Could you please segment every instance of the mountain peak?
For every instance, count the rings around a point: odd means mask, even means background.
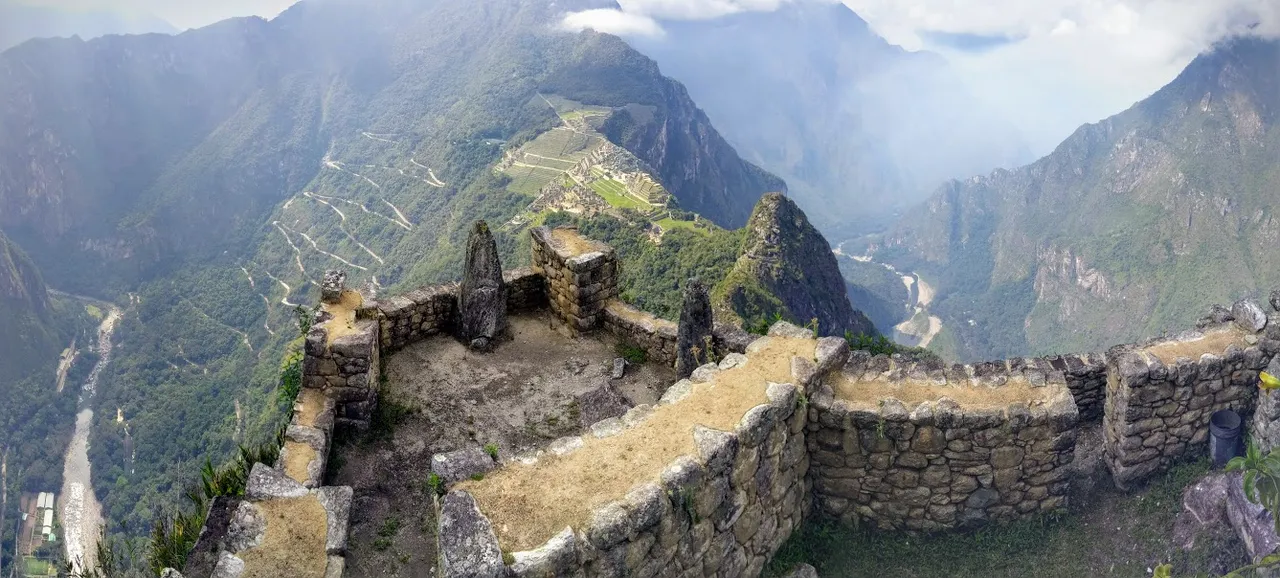
[[[854,310],[848,299],[846,286],[828,242],[809,221],[804,212],[789,198],[780,193],[769,193],[760,198],[746,226],[746,236],[740,256],[733,270],[715,291],[717,307],[723,315],[738,318],[754,324],[778,314],[802,324],[817,320],[820,332],[827,335],[840,335],[847,331],[856,334],[877,334],[872,324],[861,312]]]

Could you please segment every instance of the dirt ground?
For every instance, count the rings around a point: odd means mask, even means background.
[[[594,422],[591,409],[578,403],[579,397],[609,384],[624,397],[627,405],[653,404],[676,379],[672,370],[653,363],[628,367],[622,380],[609,379],[617,345],[608,334],[596,333],[583,340],[566,337],[548,315],[511,318],[511,340],[501,341],[491,353],[474,353],[452,338],[440,337],[410,346],[384,359],[385,379],[373,430],[362,439],[336,443],[329,468],[329,485],[351,485],[355,492],[350,529],[351,537],[344,575],[350,578],[381,576],[435,577],[435,523],[430,505],[433,493],[427,484],[432,454],[491,444],[498,445],[501,460],[544,447],[557,438],[581,433]]]

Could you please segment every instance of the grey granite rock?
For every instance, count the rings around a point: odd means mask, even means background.
[[[705,464],[707,471],[712,475],[717,475],[725,472],[732,466],[738,450],[738,438],[731,433],[712,429],[699,425],[695,425],[693,433],[695,445],[700,458]]]
[[[495,239],[484,221],[476,221],[467,242],[463,277],[459,293],[459,326],[460,338],[474,347],[485,348],[507,329],[507,291]]]
[[[776,337],[813,339],[815,334],[809,329],[800,327],[785,321],[779,321],[769,328],[768,337]]]
[[[253,466],[250,472],[245,491],[246,498],[253,501],[284,498],[296,498],[306,496],[309,492],[303,485],[287,477],[280,471],[259,463]]]
[[[227,550],[233,553],[238,553],[260,545],[265,537],[266,528],[267,524],[261,509],[252,503],[247,501],[241,503],[233,514],[228,526],[224,544]]]
[[[347,547],[350,513],[353,497],[353,489],[347,485],[336,487],[324,487],[316,490],[317,498],[327,513],[326,553],[330,555],[345,555]]]
[[[688,375],[688,379],[694,383],[706,383],[712,381],[717,373],[720,371],[717,364],[711,363],[707,363],[694,370]]]
[[[1255,333],[1264,330],[1268,322],[1267,315],[1257,303],[1249,299],[1245,299],[1235,303],[1232,308],[1232,314],[1236,324],[1247,331]]]
[[[625,375],[627,363],[625,359],[621,358],[615,358],[612,365],[611,376],[612,379],[622,379]]]
[[[238,578],[244,573],[245,567],[244,561],[228,552],[223,552],[214,568],[210,578]]]
[[[534,550],[512,554],[513,563],[510,569],[512,576],[516,578],[538,578],[568,575],[570,569],[577,561],[577,538],[571,528],[567,527],[542,546]]]
[[[345,288],[345,283],[347,276],[344,271],[336,270],[327,270],[323,277],[321,287],[321,300],[326,303],[335,304],[341,302],[341,295]]]
[[[687,379],[679,381],[668,388],[659,401],[659,405],[668,405],[676,403],[688,396],[692,392],[693,383]]]
[[[579,414],[580,424],[592,424],[610,418],[619,417],[625,414],[630,407],[628,400],[609,381],[602,378],[596,388],[581,395],[576,398]]]
[[[1243,543],[1250,558],[1256,561],[1275,551],[1280,542],[1275,532],[1273,517],[1263,507],[1248,500],[1243,489],[1242,473],[1236,472],[1229,475],[1227,491],[1227,516],[1232,526]]]
[[[676,372],[679,377],[688,377],[699,366],[712,357],[713,339],[713,318],[708,288],[699,279],[690,279],[685,287],[682,309],[680,314],[677,335]]]
[[[440,454],[432,455],[431,471],[447,483],[453,483],[486,473],[494,469],[496,465],[492,457],[481,448],[476,447]]]
[[[471,494],[460,491],[451,491],[445,495],[440,504],[438,541],[439,547],[439,566],[441,578],[499,578],[506,573],[501,550],[495,533],[490,522],[482,513]]]

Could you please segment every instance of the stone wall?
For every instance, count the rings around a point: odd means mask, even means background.
[[[402,295],[381,299],[376,304],[381,327],[382,349],[389,353],[439,334],[452,332],[457,322],[459,288],[457,284],[422,287]],[[530,268],[504,271],[504,278],[508,291],[508,314],[515,314],[543,309],[547,304],[544,276]]]
[[[609,245],[583,238],[573,229],[550,229],[542,227],[532,230],[533,270],[545,277],[550,309],[575,332],[586,332],[597,328],[604,323],[604,310],[607,304],[618,296],[618,270],[616,254]]]
[[[329,329],[322,324],[315,324],[306,337],[303,364],[303,387],[321,390],[336,403],[336,423],[341,426],[352,426],[362,430],[368,427],[376,406],[381,352],[379,336],[380,326],[378,322],[370,319],[356,320],[356,330],[329,341]]]
[[[382,333],[381,347],[388,353],[401,349],[408,345],[441,333],[451,332],[456,323],[458,285],[444,285],[423,287],[401,295],[380,300],[377,304]]]
[[[1065,383],[1038,368],[1003,362],[945,368],[940,364],[899,364],[897,360],[856,352],[843,370],[845,378],[857,383],[876,381],[889,383],[910,380],[940,388],[1002,388],[1019,379],[1038,393],[1034,399],[1004,405],[961,406],[947,397],[909,407],[896,399],[841,400],[826,384],[815,393],[809,408],[809,438],[815,505],[823,514],[851,524],[872,523],[883,529],[929,531],[971,526],[987,522],[1004,522],[1065,507],[1068,490],[1068,469],[1075,446],[1078,411]]]
[[[603,328],[625,343],[644,349],[649,360],[671,366],[675,364],[678,327],[676,323],[655,316],[649,313],[641,311],[619,300],[615,299],[607,303],[602,313]]]
[[[1127,488],[1168,467],[1185,456],[1206,455],[1210,418],[1215,411],[1230,409],[1248,418],[1255,402],[1259,371],[1265,368],[1280,347],[1280,342],[1252,337],[1256,344],[1243,348],[1232,344],[1221,353],[1203,353],[1196,358],[1181,356],[1171,363],[1163,362],[1152,350],[1157,344],[1118,347],[1108,353],[1108,380],[1104,421],[1106,460],[1118,488]],[[1193,332],[1182,336],[1174,342],[1193,343],[1202,337],[1201,333]]]
[[[809,457],[806,448],[805,392],[819,382],[824,374],[843,364],[849,353],[842,339],[828,338],[818,342],[816,360],[795,357],[790,361],[794,384],[769,384],[766,393],[770,402],[747,411],[733,431],[719,431],[698,426],[693,433],[697,455],[678,458],[653,482],[639,482],[621,499],[597,509],[583,527],[566,529],[536,550],[511,554],[505,562],[494,530],[474,500],[466,491],[451,490],[441,502],[439,536],[442,577],[519,576],[699,576],[732,578],[758,576],[767,562],[808,515],[810,502]],[[692,379],[696,381],[712,380],[719,371],[741,364],[743,355],[730,355],[718,365],[699,367]],[[780,323],[775,334],[795,336],[808,331]],[[679,404],[683,397],[676,391],[664,396],[663,404]],[[633,428],[643,417],[622,420]]]
[[[1076,355],[1049,356],[1039,361],[1056,371],[1061,372],[1075,400],[1079,413],[1081,423],[1096,423],[1102,420],[1104,403],[1106,394],[1107,372],[1106,357],[1101,354],[1092,354]]]

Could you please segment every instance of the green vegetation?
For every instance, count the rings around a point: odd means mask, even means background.
[[[497,460],[499,456],[499,449],[498,445],[490,443],[484,446],[484,450],[492,459]]]
[[[815,520],[798,530],[771,562],[764,575],[777,578],[801,561],[813,564],[822,577],[845,578],[872,576],[887,578],[975,578],[1008,577],[1078,578],[1083,576],[1149,577],[1148,569],[1169,561],[1177,568],[1213,571],[1219,563],[1233,569],[1234,559],[1222,560],[1227,554],[1240,551],[1238,545],[1200,539],[1190,553],[1168,546],[1175,516],[1181,511],[1181,491],[1208,471],[1207,461],[1180,465],[1155,479],[1147,488],[1134,496],[1109,491],[1078,511],[969,532],[916,536],[867,528],[849,529],[830,521]]]
[[[626,361],[631,364],[644,364],[647,360],[647,352],[644,348],[622,343],[617,344],[617,354]]]

